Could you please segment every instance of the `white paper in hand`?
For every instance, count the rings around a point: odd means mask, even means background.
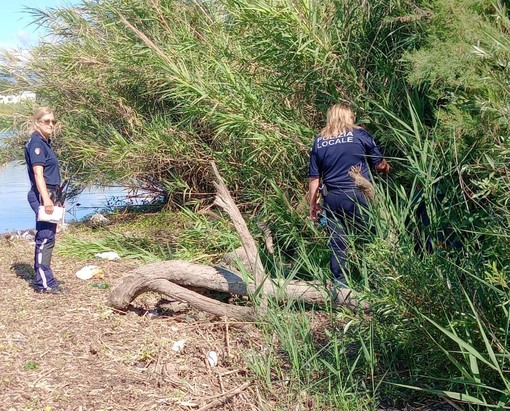
[[[39,206],[37,218],[38,221],[42,221],[47,222],[62,224],[64,223],[65,209],[64,207],[54,206],[54,210],[52,214],[46,214],[44,206]]]

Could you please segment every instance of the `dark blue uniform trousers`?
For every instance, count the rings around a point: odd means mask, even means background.
[[[367,225],[367,214],[361,212],[361,209],[367,206],[366,197],[358,190],[352,189],[350,190],[330,190],[324,198],[324,209],[326,213],[327,224],[330,235],[330,239],[329,244],[332,250],[330,258],[330,269],[335,279],[341,283],[346,284],[345,274],[347,254],[347,233],[353,229],[358,229]]]
[[[36,280],[35,287],[39,290],[48,289],[57,287],[57,283],[50,267],[52,254],[55,242],[55,237],[57,224],[53,223],[36,221],[35,251],[34,262],[34,268],[36,276]],[[39,194],[32,190],[28,194],[28,200],[31,207],[34,211],[37,217],[38,208],[41,204]]]

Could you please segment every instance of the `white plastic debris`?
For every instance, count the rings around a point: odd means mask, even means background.
[[[153,309],[151,310],[147,310],[146,313],[147,317],[153,318],[151,317],[156,317],[160,314],[159,313],[157,309]]]
[[[20,238],[28,240],[34,240],[35,238],[35,231],[33,230],[26,230],[20,233]],[[18,232],[19,234],[19,231]]]
[[[176,352],[180,352],[184,348],[186,341],[187,340],[179,340],[173,343],[172,350]]]
[[[216,352],[214,351],[209,351],[207,354],[207,360],[210,366],[213,367],[217,366],[218,362],[218,356]]]
[[[120,260],[120,257],[116,252],[110,251],[106,252],[104,252],[95,254],[95,257],[102,259],[110,260]]]
[[[188,401],[183,401],[185,402],[181,402],[178,404],[184,407],[195,408],[199,406],[199,404],[197,403],[192,402]]]
[[[78,271],[76,273],[76,277],[80,278],[78,279],[86,280],[90,279],[95,276],[98,276],[102,274],[102,270],[100,267],[93,265],[89,265],[82,268]]]

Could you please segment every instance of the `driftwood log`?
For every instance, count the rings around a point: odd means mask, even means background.
[[[178,260],[171,260],[162,262],[152,263],[131,271],[109,295],[108,304],[119,310],[124,310],[139,295],[148,291],[157,292],[175,301],[186,302],[194,308],[222,317],[228,317],[238,320],[250,321],[256,319],[256,314],[253,308],[231,305],[204,296],[195,290],[206,290],[242,296],[254,295],[256,290],[254,282],[245,282],[240,275],[221,267],[215,267]],[[346,289],[333,289],[329,292],[322,284],[296,281],[292,281],[287,284],[268,281],[267,296],[279,300],[293,300],[311,303],[322,303],[329,300],[336,304],[347,305],[354,308],[358,305],[353,291]]]
[[[251,235],[245,222],[228,189],[224,183],[220,175],[214,162],[212,162],[212,166],[216,179],[214,183],[217,193],[214,203],[222,208],[229,216],[241,240],[247,259],[247,268],[249,272],[253,274],[253,278],[256,287],[255,294],[260,296],[260,309],[264,312],[267,308],[267,299],[269,283],[266,280],[266,274],[258,252],[257,244]]]
[[[268,297],[279,300],[293,300],[311,303],[324,303],[328,300],[336,304],[367,309],[366,305],[358,301],[354,291],[347,289],[327,288],[321,283],[294,281],[279,281],[267,278],[259,256],[256,244],[248,230],[246,224],[213,163],[212,167],[216,177],[217,196],[215,202],[228,213],[240,237],[243,247],[238,253],[239,257],[251,278],[245,278],[233,270],[221,267],[215,267],[178,260],[159,262],[146,265],[129,272],[111,292],[108,299],[108,305],[118,310],[125,310],[134,299],[141,294],[150,291],[161,294],[173,301],[186,302],[192,307],[222,317],[228,317],[242,321],[252,321],[264,315]],[[255,304],[251,307],[240,306],[224,303],[200,294],[201,289],[241,296],[255,296]]]

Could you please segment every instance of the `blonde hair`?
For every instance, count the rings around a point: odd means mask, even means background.
[[[40,119],[46,115],[50,114],[54,114],[54,112],[51,108],[47,107],[38,107],[40,108],[36,109],[32,117],[32,123],[30,129],[30,133],[33,133],[36,129],[36,124]]]
[[[351,109],[347,106],[342,104],[335,104],[329,108],[327,112],[326,126],[322,129],[320,133],[323,138],[326,139],[332,138],[345,133],[359,127],[355,125],[355,116]]]

